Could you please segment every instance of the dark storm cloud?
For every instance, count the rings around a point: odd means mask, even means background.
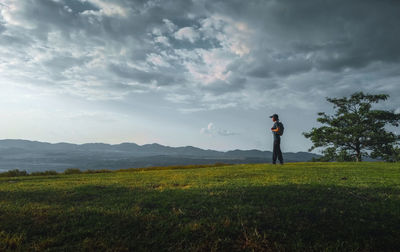
[[[249,79],[245,88],[254,87],[268,99],[268,91],[285,96],[295,104],[301,104],[300,100],[311,102],[319,97],[347,95],[352,92],[358,91],[371,92],[400,93],[400,87],[389,83],[399,81],[399,74],[394,70],[389,73],[386,69],[397,69],[399,65],[400,53],[400,2],[396,1],[343,1],[293,1],[285,0],[281,1],[210,1],[206,8],[214,15],[222,15],[233,18],[237,22],[245,23],[251,31],[250,39],[243,39],[250,51],[247,55],[239,59],[235,59],[226,67],[235,75]],[[399,102],[392,98],[393,106],[400,106]]]
[[[351,1],[344,0],[318,1],[313,0],[297,1],[285,0],[281,1],[266,1],[234,2],[219,1],[210,4],[208,9],[215,12],[221,12],[249,23],[256,29],[256,42],[260,46],[254,51],[262,58],[269,54],[268,49],[295,54],[310,54],[309,58],[312,62],[314,68],[333,71],[340,71],[347,67],[356,68],[364,67],[373,61],[395,62],[399,61],[400,53],[400,2],[396,1],[355,0]],[[305,59],[304,64],[309,64]]]

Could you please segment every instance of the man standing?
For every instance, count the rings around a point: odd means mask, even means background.
[[[271,129],[274,138],[273,147],[273,152],[272,163],[275,164],[277,164],[276,163],[277,158],[282,166],[283,163],[283,158],[282,153],[280,147],[280,143],[281,139],[280,138],[283,133],[284,128],[282,123],[279,120],[279,118],[277,114],[273,114],[273,115],[269,117],[273,119],[272,120],[274,123],[272,128]]]

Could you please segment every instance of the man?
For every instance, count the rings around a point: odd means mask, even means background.
[[[273,115],[269,117],[273,119],[272,120],[274,123],[273,127],[271,129],[274,138],[273,147],[273,152],[272,163],[275,164],[277,164],[276,163],[277,158],[282,166],[283,164],[283,158],[282,153],[280,147],[280,138],[283,132],[283,124],[279,122],[279,118],[277,114],[273,114]]]

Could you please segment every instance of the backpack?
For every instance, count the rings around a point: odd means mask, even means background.
[[[284,127],[283,123],[279,122],[278,123],[278,127],[279,129],[277,133],[278,135],[282,136],[284,132]]]

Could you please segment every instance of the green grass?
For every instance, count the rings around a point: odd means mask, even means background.
[[[5,177],[0,177],[0,250],[35,251],[140,251],[144,250],[161,251],[229,251],[234,250],[257,251],[394,251],[400,249],[400,163],[289,163],[279,167],[267,164],[223,166],[180,169],[176,168],[84,174]]]

